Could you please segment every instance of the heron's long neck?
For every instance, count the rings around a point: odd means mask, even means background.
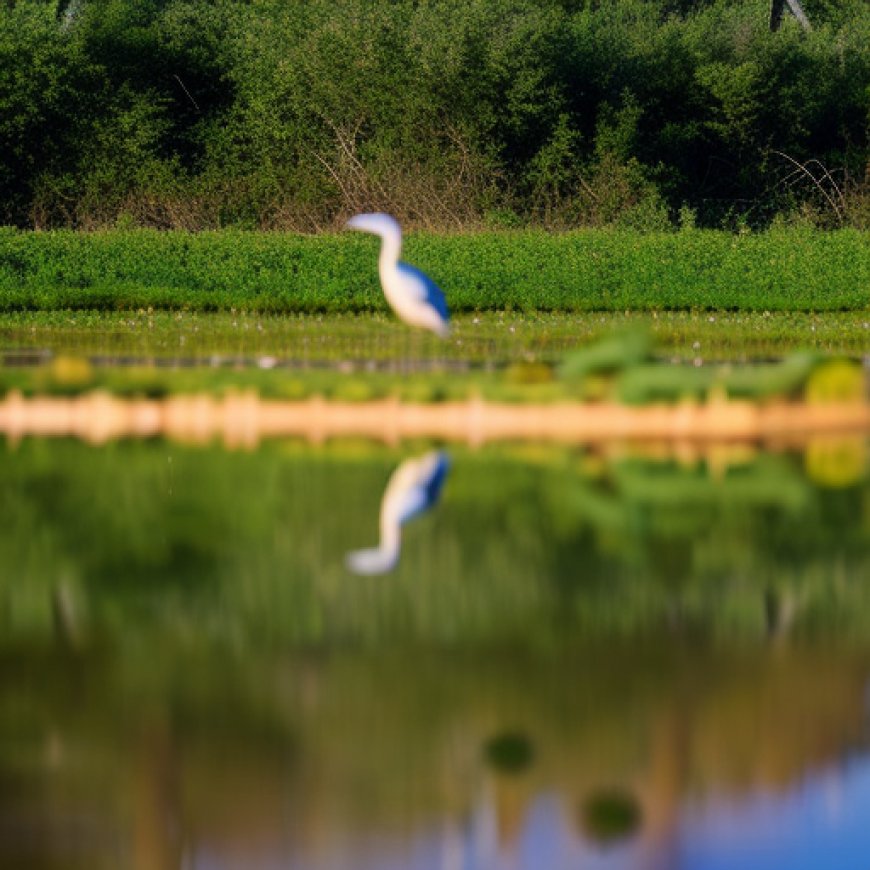
[[[394,233],[388,233],[381,236],[382,242],[379,258],[379,270],[382,274],[386,271],[394,269],[400,255],[402,238],[399,232]]]

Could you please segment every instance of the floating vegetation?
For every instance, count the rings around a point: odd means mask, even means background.
[[[662,365],[654,361],[650,333],[638,328],[620,332],[569,355],[559,368],[560,378],[576,387],[580,395],[587,398],[614,398],[629,404],[647,404],[656,402],[703,401],[710,399],[742,399],[757,401],[773,398],[805,398],[809,403],[861,402],[866,392],[865,377],[860,365],[848,359],[826,359],[816,351],[795,351],[779,362],[749,364],[737,367],[730,365],[703,365],[698,361],[692,365]]]
[[[568,355],[623,329],[646,328],[660,360],[696,363],[777,359],[801,348],[857,358],[870,349],[870,313],[865,311],[817,313],[785,312],[589,312],[563,313],[503,311],[458,315],[453,322],[453,334],[447,342],[425,334],[409,335],[407,328],[387,314],[333,315],[260,315],[243,312],[176,312],[141,309],[134,312],[65,311],[0,313],[0,346],[5,366],[39,364],[54,355],[85,356],[102,365],[152,364],[185,367],[190,365],[295,368],[331,366],[362,371],[392,367],[431,369],[452,364],[486,368],[518,362],[560,363]]]

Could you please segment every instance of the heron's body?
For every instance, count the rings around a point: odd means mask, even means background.
[[[350,569],[361,574],[383,573],[392,569],[398,560],[401,543],[401,526],[415,516],[431,508],[438,500],[449,466],[447,455],[441,451],[432,451],[420,457],[405,460],[392,474],[382,497],[379,521],[380,540],[377,548],[354,551],[348,554],[347,563]]]
[[[431,330],[443,338],[449,334],[449,313],[444,294],[431,278],[418,269],[399,260],[402,237],[398,222],[389,215],[381,213],[357,215],[348,222],[349,227],[378,235],[381,239],[381,249],[378,262],[380,282],[387,301],[399,317],[409,324]]]

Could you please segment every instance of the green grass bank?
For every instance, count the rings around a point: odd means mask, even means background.
[[[621,230],[587,230],[557,234],[525,230],[452,235],[413,234],[407,238],[403,257],[428,272],[445,290],[452,311],[652,311],[703,310],[820,312],[870,310],[870,233],[849,229],[825,232],[804,227],[743,234],[693,229],[675,233],[641,233]],[[36,232],[0,229],[0,311],[123,310],[255,311],[265,313],[353,313],[387,310],[376,276],[377,239],[352,233],[315,235],[227,231],[195,233],[121,229],[91,233],[66,231]]]

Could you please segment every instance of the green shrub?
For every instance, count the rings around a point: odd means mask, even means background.
[[[870,236],[853,230],[830,232],[779,229],[768,233],[735,235],[718,231],[691,230],[678,233],[640,233],[617,230],[589,230],[558,234],[535,231],[505,231],[455,235],[411,234],[406,243],[406,259],[426,270],[444,289],[452,311],[511,309],[545,311],[720,309],[763,311],[828,311],[870,308]],[[354,312],[387,309],[376,274],[377,239],[355,234],[309,236],[231,231],[201,233],[115,230],[88,234],[63,231],[33,233],[6,229],[0,232],[0,310],[187,308],[194,310],[256,310],[266,312]]]
[[[703,227],[766,227],[779,215],[827,227],[865,226],[870,95],[870,6],[863,0],[818,0],[807,4],[814,28],[805,34],[789,15],[777,33],[768,31],[768,0],[701,2],[651,0],[569,3],[559,0],[392,0],[312,0],[292,4],[276,0],[79,0],[58,17],[55,0],[7,0],[0,23],[0,219],[21,226],[111,227],[119,217],[139,226],[193,229],[232,227],[311,231],[335,228],[353,211],[387,210],[420,229],[479,228],[510,214],[522,224],[561,229],[610,225],[660,231],[686,206]]]

